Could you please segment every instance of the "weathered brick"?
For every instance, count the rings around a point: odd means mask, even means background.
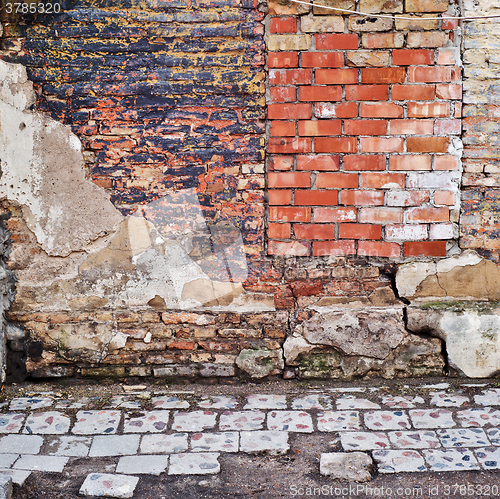
[[[313,224],[309,225],[303,224],[294,224],[293,229],[297,239],[334,239],[335,237],[334,230],[336,226],[320,223],[318,224]]]
[[[390,133],[398,135],[432,135],[434,129],[432,120],[421,120],[402,119],[398,120],[390,120]]]
[[[359,241],[358,246],[358,255],[367,256],[392,257],[399,257],[401,253],[401,249],[399,245],[395,243],[374,241]]]
[[[373,14],[380,13],[401,13],[403,9],[403,0],[394,0],[388,3],[387,0],[360,0],[359,9],[362,12]]]
[[[437,205],[453,206],[455,203],[455,193],[451,191],[436,191],[434,194],[434,204]]]
[[[403,47],[404,43],[404,35],[401,33],[378,33],[374,34],[371,33],[367,34],[362,34],[362,46],[366,48],[372,49],[385,48],[396,48]]]
[[[295,187],[310,187],[311,183],[311,174],[308,172],[282,172],[276,173],[270,172],[268,175],[268,184],[270,188]]]
[[[268,237],[272,239],[289,239],[291,235],[291,224],[287,223],[269,223],[268,228]]]
[[[296,87],[271,87],[270,90],[271,99],[273,103],[294,102],[296,99]]]
[[[292,190],[275,190],[270,189],[268,190],[269,202],[271,206],[275,206],[292,205],[292,196],[293,198]]]
[[[405,12],[417,12],[421,13],[430,12],[446,12],[448,8],[448,0],[405,0]]]
[[[295,126],[295,122],[279,121],[270,121],[270,136],[296,136]]]
[[[429,256],[442,257],[446,256],[446,241],[424,241],[420,242],[404,242],[404,257],[421,256]]]
[[[306,52],[301,54],[301,66],[305,68],[306,67],[325,67],[329,68],[344,67],[344,52]]]
[[[360,105],[360,111],[359,113],[361,117],[372,118],[402,118],[404,115],[404,108],[397,104],[391,102],[385,103],[366,103],[362,102]]]
[[[392,88],[392,100],[434,100],[435,96],[435,87],[432,85],[394,85]]]
[[[393,27],[393,23],[392,19],[382,18],[378,17],[369,18],[362,16],[351,15],[349,18],[349,29],[352,31],[369,32],[390,31]]]
[[[407,40],[407,47],[411,48],[428,47],[441,47],[445,46],[448,40],[448,36],[444,33],[440,31],[436,31],[434,32],[412,32],[408,33]]]
[[[309,104],[299,103],[301,104],[270,104],[268,107],[268,118],[280,120],[281,119],[287,120],[300,119],[310,119],[312,111],[311,110],[311,105]]]
[[[297,17],[278,17],[276,18],[271,18],[270,23],[270,33],[297,33]]]
[[[297,157],[297,170],[304,170],[327,171],[338,171],[340,168],[340,161],[339,156],[325,155],[301,155]]]
[[[325,16],[313,16],[311,17],[305,16],[301,18],[301,28],[302,32],[307,33],[342,33],[344,30],[344,21],[342,17],[338,16],[332,17],[334,16],[323,17]]]
[[[347,171],[361,171],[382,170],[386,170],[386,156],[380,155],[348,155],[343,157],[343,169]]]
[[[358,48],[358,44],[359,36],[356,34],[326,34],[324,35],[315,35],[316,49],[319,50],[350,50]]]
[[[337,101],[342,100],[342,88],[339,86],[303,86],[299,88],[299,101],[310,101],[314,102],[319,101]]]
[[[416,153],[435,152],[439,152],[443,153],[448,151],[449,139],[448,137],[407,137],[407,151]]]
[[[308,242],[296,241],[290,242],[270,241],[269,246],[268,253],[271,255],[277,255],[300,256],[307,256],[311,254],[311,244]],[[292,300],[291,307],[294,307],[294,302]],[[276,307],[279,308],[289,308],[287,307]]]
[[[439,25],[439,21],[435,15],[430,14],[426,14],[415,16],[409,16],[407,14],[403,16],[396,16],[395,22],[395,26],[396,30],[400,30],[404,31],[411,30],[417,31],[428,30],[434,30],[438,29]],[[415,17],[411,21],[408,17]]]
[[[298,126],[298,132],[300,136],[320,136],[341,135],[341,120],[317,120],[315,121],[299,121]]]
[[[320,118],[352,118],[358,116],[358,104],[353,102],[336,104],[332,103],[319,103],[315,104],[315,117]]]
[[[394,65],[408,66],[417,65],[433,65],[435,57],[433,50],[425,49],[405,49],[403,50],[394,50],[392,53],[392,61]]]
[[[432,102],[428,103],[418,102],[408,102],[407,109],[408,107],[408,118],[446,117],[450,117],[450,102]]]
[[[328,191],[314,190],[296,190],[294,194],[294,205],[313,206],[326,206],[337,205],[337,191],[333,191],[329,190]]]
[[[434,163],[433,168],[435,170],[454,170],[458,169],[459,165],[459,161],[457,157],[450,155],[445,155],[441,156],[437,154],[434,159]]]
[[[405,184],[405,175],[397,173],[375,173],[372,172],[368,173],[360,173],[360,187],[364,188],[385,189],[404,188]]]
[[[357,142],[356,138],[352,137],[344,137],[340,138],[332,137],[316,137],[314,140],[314,151],[321,153],[336,153],[334,152],[343,153],[357,152]],[[325,175],[324,173],[319,175]]]
[[[347,52],[347,65],[351,66],[366,67],[379,67],[390,66],[391,62],[390,57],[390,52],[386,51],[367,51],[357,50]]]
[[[387,100],[389,95],[389,89],[388,85],[346,85],[345,90],[345,100],[376,100],[378,101],[383,100]]]
[[[385,135],[387,132],[387,120],[344,120],[344,135]]]
[[[298,52],[269,52],[267,61],[269,68],[298,68]]]
[[[419,171],[431,170],[432,161],[432,157],[428,155],[394,155],[389,157],[389,170],[421,170]]]
[[[428,238],[428,230],[426,225],[421,225],[410,224],[406,225],[386,225],[384,231],[385,229],[385,239],[388,241],[415,241],[424,240]]]
[[[269,36],[268,41],[268,49],[272,51],[298,51],[309,50],[311,46],[311,37],[305,34],[299,35],[286,34],[282,35],[274,34]]]
[[[313,243],[313,252],[314,256],[342,255],[356,255],[356,248],[354,240],[345,240],[343,241],[318,241]]]
[[[418,206],[424,204],[430,200],[430,191],[418,190],[413,191],[403,190],[392,190],[386,193],[386,200],[387,206],[399,207],[414,206]]]
[[[351,222],[356,221],[357,217],[357,208],[314,208],[314,222]]]
[[[361,208],[359,221],[363,223],[401,223],[403,220],[403,210],[399,208],[385,208]]]
[[[343,190],[340,194],[340,204],[346,205],[357,206],[382,206],[384,203],[384,193],[381,191],[351,190]]]
[[[326,84],[352,84],[358,82],[358,69],[350,68],[346,68],[344,69],[319,69],[315,71],[315,75],[316,83],[321,85]]]
[[[435,82],[452,82],[452,69],[449,67],[412,67],[408,69],[408,82],[420,82],[424,83]]]
[[[312,148],[312,143],[311,139],[307,138],[285,138],[271,137],[268,142],[268,151],[271,153],[281,153],[285,154],[298,153],[306,153],[311,152]]]
[[[360,152],[374,153],[381,152],[403,152],[404,146],[404,139],[397,137],[392,137],[388,138],[384,137],[360,137]]]
[[[438,222],[449,222],[449,209],[445,207],[433,208],[435,207],[415,207],[407,209],[406,215],[409,222],[419,222],[423,223]]]
[[[321,2],[321,6],[329,7],[330,8],[325,8],[318,6],[313,6],[313,13],[323,15],[338,15],[340,12],[334,9],[355,10],[355,0],[326,0]]]
[[[287,171],[292,169],[294,162],[294,156],[274,156],[270,159],[269,168],[270,171],[276,170],[283,171]]]
[[[462,84],[437,84],[436,87],[436,96],[441,99],[462,99]]]
[[[312,83],[312,70],[308,69],[273,69],[269,71],[269,81],[271,85],[308,85]]]
[[[270,221],[296,222],[310,222],[311,218],[311,208],[303,207],[270,207],[269,211]]]

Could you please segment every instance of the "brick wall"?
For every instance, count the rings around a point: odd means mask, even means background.
[[[270,0],[268,29],[269,107],[268,177],[269,195],[269,255],[351,255],[388,257],[443,256],[456,249],[460,178],[461,72],[457,21],[446,20],[446,13],[456,13],[447,0],[405,1],[361,0],[357,6],[361,12],[394,14],[396,20],[347,15],[321,8]],[[332,1],[321,2],[333,7],[355,10],[355,1]],[[415,21],[396,19],[414,15]]]

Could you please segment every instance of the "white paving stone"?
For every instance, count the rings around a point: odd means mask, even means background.
[[[418,409],[414,410],[410,410],[409,412],[412,423],[415,428],[420,429],[449,428],[456,426],[456,425],[452,418],[452,412],[446,409]]]
[[[263,452],[274,455],[284,454],[289,450],[288,437],[288,432],[280,431],[244,431],[240,432],[240,451],[247,453],[263,453]]]
[[[49,449],[47,452],[48,455],[66,456],[75,457],[85,457],[88,455],[90,447],[92,443],[92,437],[62,436],[61,437],[57,437],[46,443]]]
[[[82,495],[95,496],[99,497],[101,496],[123,498],[129,498],[133,497],[134,491],[139,479],[138,477],[124,475],[112,474],[92,473],[87,476],[80,489],[79,493]]]
[[[482,429],[474,428],[468,429],[449,429],[435,430],[442,443],[443,447],[447,448],[451,447],[455,448],[460,447],[481,447],[491,445],[485,433]]]
[[[219,429],[223,431],[230,430],[257,430],[262,429],[265,418],[265,413],[257,410],[251,411],[226,411],[220,415]]]
[[[13,468],[15,469],[50,472],[62,472],[69,458],[70,457],[56,456],[43,456],[43,457],[35,455],[23,455],[14,463]]]
[[[341,411],[337,412],[333,411],[326,411],[317,414],[317,423],[318,431],[327,432],[351,430],[356,430],[360,428],[360,424],[359,413],[355,411]]]
[[[238,432],[216,432],[214,433],[196,433],[191,436],[191,450],[195,452],[237,452],[238,448],[239,436]]]
[[[476,404],[485,406],[496,405],[500,405],[500,389],[491,389],[484,391],[479,395],[475,395],[474,398]]]
[[[352,394],[348,396],[344,396],[336,400],[336,405],[338,410],[366,409],[380,409],[380,405],[373,402],[367,399],[362,398],[358,398]]]
[[[246,410],[259,409],[287,409],[286,396],[280,395],[254,394],[256,395],[249,395],[247,398],[247,404],[242,408]]]
[[[166,435],[162,434],[144,435],[141,442],[140,449],[141,454],[168,454],[186,451],[188,448],[188,439],[186,433],[177,433],[175,434],[170,434]]]
[[[178,412],[174,413],[174,418],[172,426],[172,430],[182,432],[186,431],[191,432],[199,432],[205,429],[212,428],[215,426],[217,414],[211,411],[205,410],[198,410],[200,411],[184,412]]]
[[[385,433],[377,432],[342,432],[340,435],[341,442],[343,449],[347,451],[350,450],[358,451],[367,450],[377,450],[390,448],[390,444],[387,436]]]
[[[383,473],[418,472],[423,472],[427,470],[423,457],[417,452],[413,450],[378,450],[373,452],[373,458],[378,464],[378,472]]]
[[[158,410],[154,411],[141,412],[140,416],[134,414],[134,418],[126,414],[124,421],[124,433],[156,433],[166,431],[168,424],[170,411],[166,410]]]
[[[38,454],[39,451],[43,443],[43,438],[37,435],[8,435],[0,439],[0,453],[34,454]]]
[[[437,448],[441,447],[440,441],[437,437],[435,431],[429,430],[416,430],[412,431],[399,431],[389,432],[388,435],[390,441],[395,449],[424,449]]]
[[[26,416],[21,413],[7,413],[5,414],[0,414],[0,433],[18,433],[20,430]]]
[[[500,428],[491,428],[486,430],[486,434],[492,445],[500,446]]]
[[[15,461],[19,458],[19,454],[0,454],[0,467],[1,469],[10,468]]]
[[[422,451],[426,461],[431,467],[431,471],[454,471],[473,470],[480,469],[476,459],[471,450],[463,448],[456,448],[458,449],[443,450],[435,449]]]
[[[12,479],[13,483],[22,486],[27,478],[31,475],[32,472],[28,470],[1,469],[0,469],[0,473],[1,475],[10,476]]]
[[[486,447],[484,448],[479,448],[474,450],[476,456],[480,464],[486,469],[500,469],[500,447]]]
[[[168,472],[169,475],[192,474],[215,474],[220,472],[220,465],[218,461],[219,453],[186,453],[182,454],[172,454],[170,457],[170,464]]]
[[[165,471],[168,465],[168,455],[140,455],[138,456],[124,456],[120,458],[116,469],[116,473],[131,474],[146,474],[159,475]]]
[[[44,412],[34,413],[27,418],[23,433],[34,434],[63,434],[68,432],[71,423],[70,418],[57,411],[50,411],[48,412]]]
[[[313,432],[313,424],[311,416],[307,413],[303,411],[272,411],[268,413],[267,426],[269,430],[286,431],[294,432],[311,433]]]
[[[499,409],[488,407],[482,408],[472,408],[456,412],[456,417],[462,427],[481,427],[489,425],[494,426],[500,425],[500,411]]]
[[[294,399],[292,403],[292,408],[298,410],[306,410],[315,409],[326,410],[331,409],[332,405],[331,399],[332,398],[317,394],[311,394],[306,396]]]
[[[186,401],[172,396],[159,396],[157,397],[153,397],[152,404],[155,409],[184,409],[189,408],[190,404]]]
[[[409,422],[407,414],[401,410],[399,411],[368,411],[364,413],[364,420],[365,424],[369,429],[378,430],[400,430],[409,429],[411,426]]]
[[[382,396],[382,403],[387,406],[394,409],[398,408],[403,409],[407,409],[414,408],[418,404],[424,404],[424,399],[419,396],[411,397],[413,396]]]
[[[77,421],[72,430],[72,433],[84,435],[97,434],[112,434],[116,433],[121,417],[121,411],[105,410],[92,410],[90,411],[78,411],[77,416],[76,415]]]
[[[470,401],[468,397],[460,395],[453,395],[446,392],[436,392],[430,393],[431,399],[430,404],[434,406],[441,407],[457,407],[466,406]]]
[[[207,409],[211,408],[216,409],[226,409],[230,410],[236,408],[238,404],[237,399],[233,397],[223,396],[203,396],[201,400],[198,404],[198,406]]]
[[[128,434],[130,435],[98,435],[94,437],[89,453],[89,457],[127,455],[135,454],[139,446],[140,435]]]
[[[11,411],[24,410],[35,410],[51,406],[53,402],[53,398],[41,397],[20,397],[12,399],[9,407]]]
[[[126,396],[118,395],[113,397],[109,405],[110,408],[120,408],[137,409],[141,410],[141,403],[133,398]]]

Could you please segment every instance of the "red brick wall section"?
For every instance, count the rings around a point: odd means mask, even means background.
[[[461,72],[457,33],[458,21],[447,20],[448,0],[396,1],[360,0],[357,7],[360,12],[393,14],[397,19],[370,18],[287,2],[269,0],[267,29],[269,98],[268,115],[268,176],[269,202],[268,253],[272,255],[349,255],[391,257],[446,256],[455,246],[459,206],[461,110]],[[355,1],[317,0],[326,5],[355,10]],[[397,17],[416,17],[414,22]]]

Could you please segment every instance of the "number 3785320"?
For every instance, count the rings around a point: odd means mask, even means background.
[[[44,3],[40,2],[9,2],[5,4],[5,9],[6,13],[11,14],[29,14],[27,13],[36,14],[34,13],[46,14],[59,13],[61,9],[60,3],[54,2],[48,2]]]

